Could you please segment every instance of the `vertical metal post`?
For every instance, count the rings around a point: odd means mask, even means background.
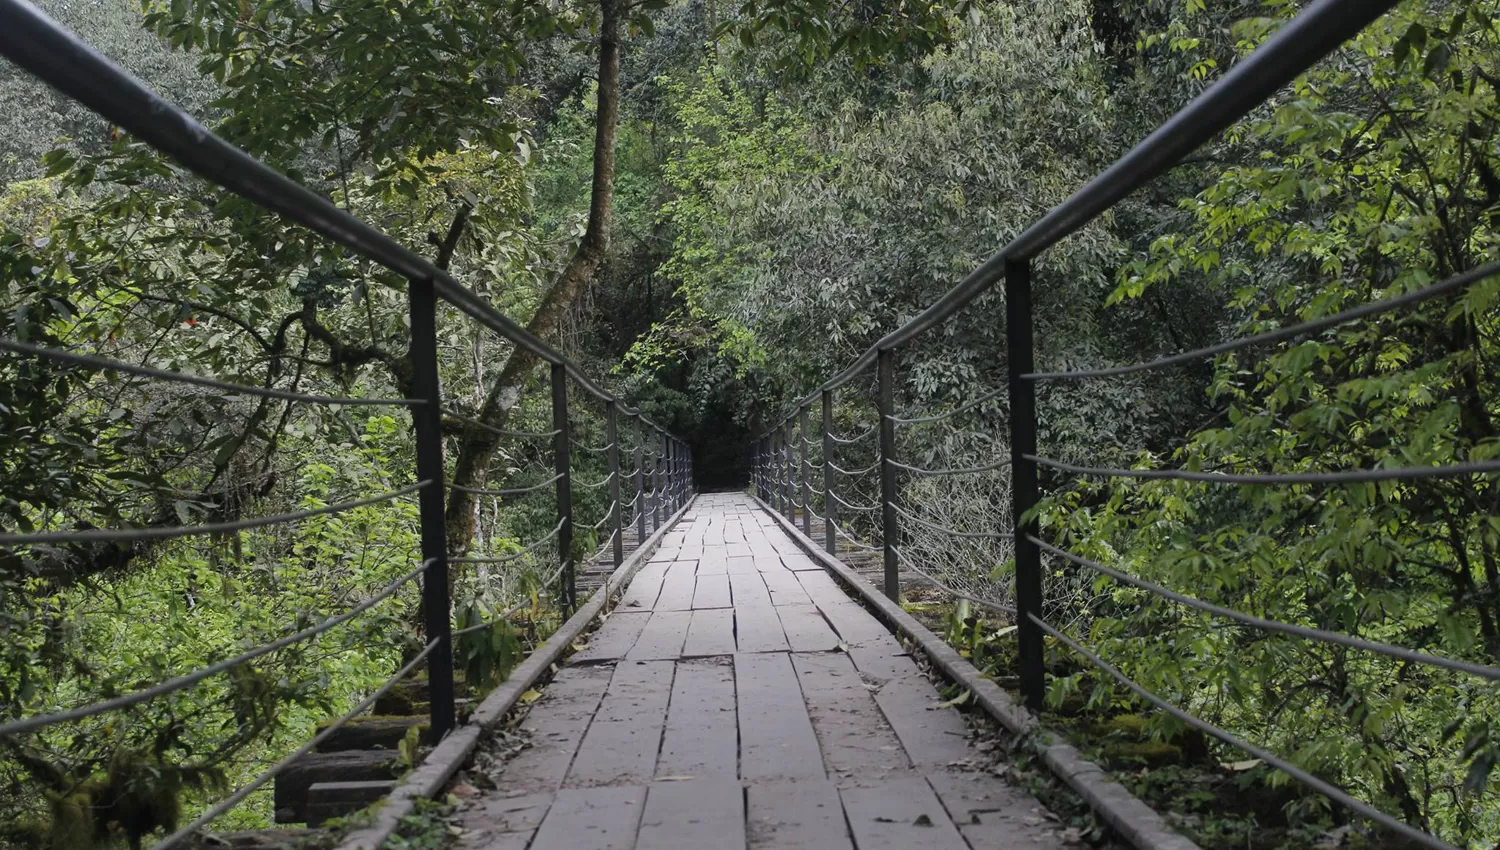
[[[635,475],[635,485],[636,495],[634,505],[634,518],[637,529],[637,547],[644,545],[647,536],[646,527],[646,510],[644,456],[643,445],[638,443],[634,451]]]
[[[647,452],[651,468],[647,478],[650,485],[649,496],[646,507],[648,516],[647,526],[649,531],[654,532],[659,525],[656,519],[656,505],[660,496],[658,484],[658,476],[656,467],[657,461],[655,446]],[[649,440],[649,431],[645,439]]]
[[[780,509],[780,497],[778,477],[776,473],[777,454],[779,449],[778,434],[777,430],[772,430],[767,436],[767,447],[765,460],[768,496],[766,500],[778,513]]]
[[[1027,538],[1035,532],[1035,521],[1026,517],[1038,500],[1037,465],[1026,456],[1035,455],[1037,427],[1034,384],[1021,376],[1034,370],[1031,276],[1030,260],[1007,260],[1005,271],[1008,388],[1010,407],[1010,431],[1015,542],[1015,575],[1020,673],[1020,687],[1025,704],[1034,711],[1041,711],[1044,702],[1045,678],[1043,632],[1029,617],[1042,617],[1042,580],[1039,548]]]
[[[781,426],[781,513],[786,514],[786,519],[796,524],[796,502],[795,475],[792,471],[792,461],[795,457],[792,446],[792,417],[786,417]]]
[[[763,437],[756,442],[753,458],[753,475],[757,496],[763,500],[767,498],[768,493],[765,484],[765,472],[764,467],[766,438]]]
[[[655,485],[657,492],[655,503],[654,523],[656,528],[660,529],[664,524],[664,511],[667,488],[664,478],[664,467],[666,459],[667,441],[665,433],[658,430],[657,435],[656,455],[654,467]]]
[[[609,491],[611,502],[612,521],[608,523],[613,532],[612,545],[613,565],[618,568],[623,563],[623,537],[620,472],[621,472],[618,426],[618,402],[610,399],[606,404],[606,439],[609,447],[608,452],[609,473],[611,480]]]
[[[682,509],[682,445],[673,435],[672,442],[672,514]]]
[[[557,512],[560,526],[557,537],[557,547],[562,566],[560,580],[560,594],[569,613],[576,608],[576,572],[572,557],[573,524],[571,499],[570,458],[571,440],[568,407],[566,366],[562,364],[552,364],[551,369],[552,411],[553,415],[555,471],[558,476],[556,494]]]
[[[444,513],[445,490],[441,414],[441,389],[438,367],[436,335],[436,297],[432,281],[411,279],[408,286],[411,336],[412,394],[424,403],[412,407],[416,452],[416,472],[418,480],[428,482],[419,493],[420,549],[423,562],[428,565],[422,576],[422,602],[426,638],[440,642],[427,659],[430,700],[430,728],[434,741],[439,740],[455,726],[450,597]]]
[[[673,478],[673,446],[670,438],[663,432],[660,441],[663,458],[663,468],[664,496],[662,507],[661,521],[663,522],[673,514],[674,510],[675,490]]]
[[[832,463],[834,455],[834,442],[832,437],[833,417],[833,391],[825,388],[822,392],[822,434],[823,468],[825,539],[825,550],[831,555],[836,555],[836,502],[834,498],[835,486],[835,473]]]
[[[803,517],[802,525],[804,534],[810,536],[811,532],[811,519],[812,509],[810,479],[811,471],[809,453],[808,425],[809,421],[809,407],[804,406],[800,411],[799,431],[801,500],[803,504]]]
[[[896,508],[897,500],[896,467],[892,463],[895,459],[894,386],[894,350],[886,349],[878,352],[878,405],[880,436],[880,475],[882,499],[884,567],[884,591],[888,598],[899,603],[900,597],[898,557],[896,552],[898,529]]]

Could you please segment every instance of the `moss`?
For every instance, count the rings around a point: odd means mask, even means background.
[[[1179,763],[1183,760],[1183,751],[1178,745],[1162,741],[1140,741],[1103,744],[1101,749],[1111,761],[1128,760],[1142,762],[1149,766],[1156,766]]]

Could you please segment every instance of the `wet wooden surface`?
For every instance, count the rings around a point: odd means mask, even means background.
[[[1038,802],[993,774],[989,758],[970,746],[966,725],[883,625],[852,599],[741,493],[703,495],[621,597],[619,605],[558,674],[519,725],[529,744],[489,770],[482,793],[459,815],[464,850],[639,850],[707,848],[871,850],[888,848],[1057,850],[1064,842]]]

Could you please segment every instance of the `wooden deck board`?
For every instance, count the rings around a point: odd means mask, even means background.
[[[738,775],[738,750],[734,669],[727,659],[704,659],[697,661],[684,661],[677,666],[656,772],[657,778],[716,778],[734,780]]]
[[[813,758],[820,750],[797,678],[786,653],[736,654],[734,661],[740,735],[740,773],[744,779],[822,779],[826,776],[821,758]]]
[[[655,783],[649,789],[641,821],[637,846],[643,850],[745,850],[746,842],[743,792],[738,782],[731,777],[727,778]]]
[[[681,850],[724,847],[730,850],[1060,850],[1063,842],[1037,801],[988,772],[988,758],[969,746],[966,724],[957,709],[941,707],[937,689],[884,624],[859,604],[750,501],[739,494],[712,494],[700,500],[624,592],[616,608],[560,671],[518,725],[528,743],[516,751],[512,737],[498,742],[499,765],[474,766],[494,788],[466,802],[459,813],[461,850]]]
[[[859,850],[971,850],[931,788],[922,777],[909,777],[867,786],[841,789],[840,794],[848,821]]]
[[[645,787],[617,787],[611,788],[570,789],[560,792],[532,842],[530,850],[633,850],[637,845],[636,838],[646,796]]]
[[[840,797],[833,783],[826,780],[808,780],[799,782],[758,783],[747,788],[747,811],[749,846],[753,850],[855,850],[847,827]]]

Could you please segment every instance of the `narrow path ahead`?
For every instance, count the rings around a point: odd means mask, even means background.
[[[987,757],[970,746],[966,724],[954,708],[939,707],[940,695],[889,631],[851,599],[743,494],[703,495],[625,592],[616,610],[552,682],[521,725],[531,744],[494,771],[494,785],[462,815],[463,847],[475,850],[737,850],[741,848],[843,850],[1030,850],[1063,844],[1039,803],[992,774]]]

